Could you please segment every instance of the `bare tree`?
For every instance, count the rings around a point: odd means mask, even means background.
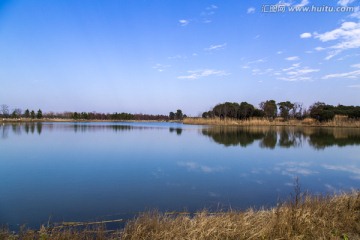
[[[0,105],[0,112],[1,112],[3,117],[7,117],[9,114],[9,106],[5,104],[1,104],[3,105]]]

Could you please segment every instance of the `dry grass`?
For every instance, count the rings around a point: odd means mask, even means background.
[[[156,213],[147,213],[128,223],[122,235],[123,239],[239,239],[339,239],[348,237],[350,239],[360,239],[360,192],[347,194],[330,197],[322,197],[298,196],[291,201],[281,204],[276,208],[268,210],[263,210],[255,211],[251,209],[244,212],[236,212],[236,211],[213,214],[204,211],[197,214],[193,217],[186,215],[170,216]]]
[[[192,216],[188,214],[163,214],[156,212],[145,213],[128,222],[123,230],[108,232],[101,226],[94,229],[88,228],[47,228],[43,227],[38,231],[22,231],[16,235],[4,230],[0,234],[0,239],[120,239],[190,239],[203,240],[208,239],[360,239],[360,192],[355,192],[333,196],[309,196],[297,192],[292,199],[280,204],[275,208],[267,210],[255,210],[251,209],[242,212],[236,211],[213,213],[202,211]]]
[[[184,124],[201,125],[208,125],[243,126],[307,126],[330,127],[351,127],[360,128],[360,120],[355,120],[342,116],[336,116],[333,120],[325,122],[319,122],[314,119],[310,118],[306,118],[303,120],[296,120],[292,119],[285,122],[282,118],[277,118],[273,120],[269,120],[264,118],[252,118],[248,120],[244,120],[230,119],[229,118],[222,120],[219,118],[211,118],[207,119],[201,118],[185,118],[183,121]]]

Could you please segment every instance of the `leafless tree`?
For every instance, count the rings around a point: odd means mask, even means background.
[[[9,109],[8,105],[4,104],[0,105],[0,112],[1,112],[3,117],[7,117],[9,114]]]

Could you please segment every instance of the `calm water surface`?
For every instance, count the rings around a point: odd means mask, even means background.
[[[194,211],[205,208],[214,209],[245,209],[249,207],[274,206],[279,199],[286,199],[293,190],[294,177],[299,177],[303,189],[315,193],[331,193],[360,188],[360,129],[280,128],[253,127],[249,128],[192,126],[172,123],[37,123],[33,124],[0,124],[0,225],[7,224],[13,229],[24,223],[31,227],[38,227],[49,220],[53,222],[107,220],[133,217],[136,213],[156,208],[162,211]]]

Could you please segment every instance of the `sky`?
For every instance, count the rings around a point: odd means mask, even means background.
[[[79,111],[112,113],[121,112],[152,114],[167,114],[178,109],[191,116],[196,116],[222,102],[247,102],[256,106],[263,101],[268,100],[300,102],[306,107],[318,101],[334,105],[360,105],[360,19],[359,0],[331,0],[327,1],[297,0],[229,0],[225,1],[211,0],[196,1],[190,0],[22,0],[13,1],[0,0],[0,104],[6,104],[12,109],[41,109],[45,112]],[[327,8],[333,7],[331,13]]]

